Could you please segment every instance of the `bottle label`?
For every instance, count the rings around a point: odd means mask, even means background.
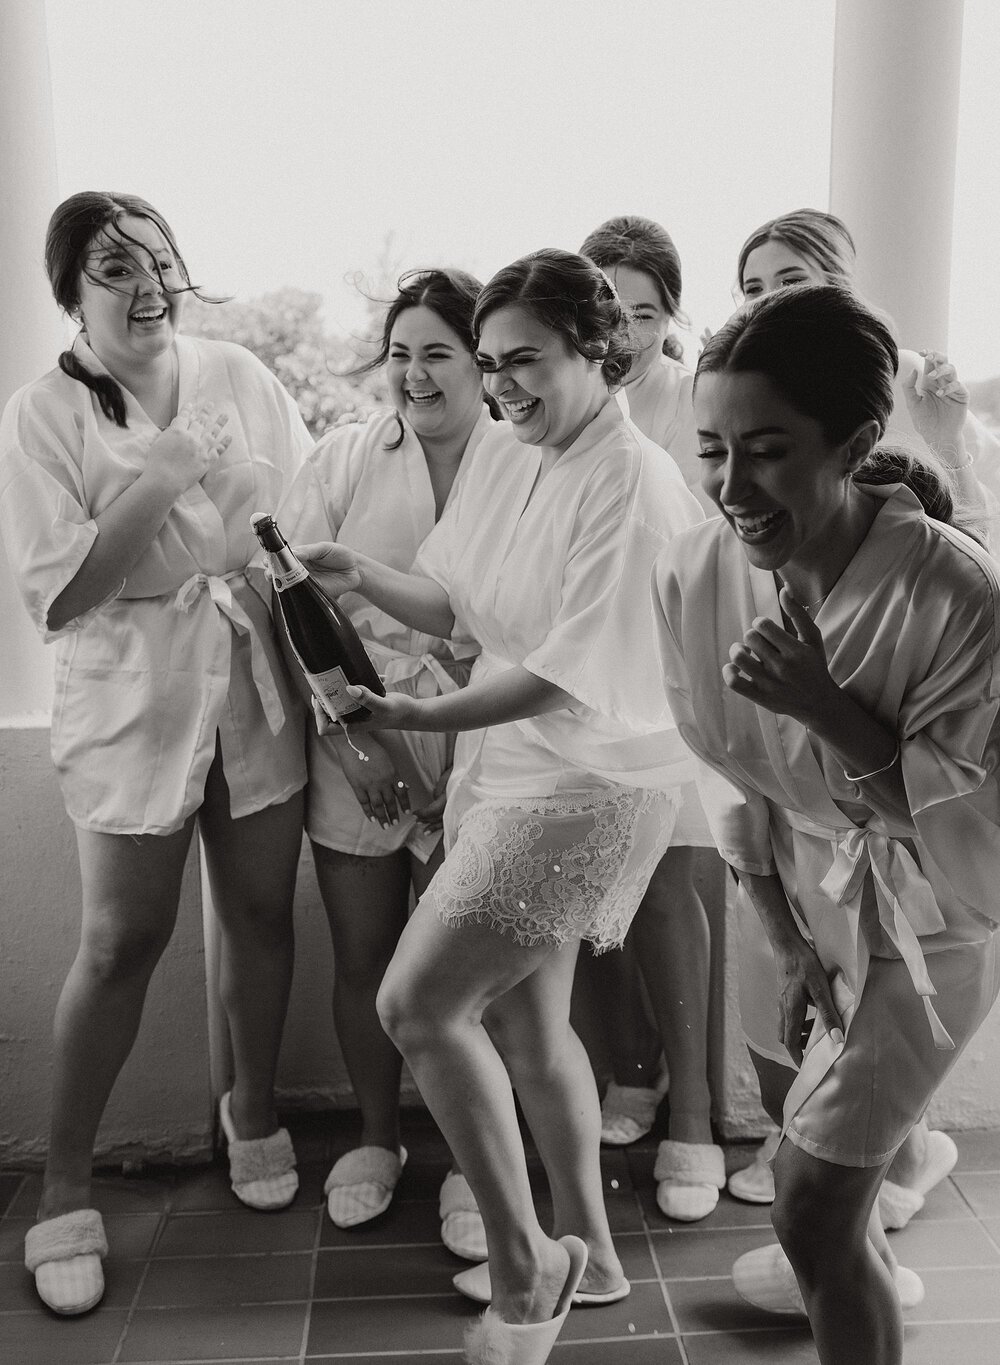
[[[360,709],[361,703],[346,692],[349,682],[341,666],[319,673],[307,673],[307,679],[312,690],[331,718],[335,719]]]
[[[276,556],[272,556],[271,567],[273,587],[279,593],[309,577],[308,570],[301,564],[297,562],[294,567],[283,571],[278,567]]]

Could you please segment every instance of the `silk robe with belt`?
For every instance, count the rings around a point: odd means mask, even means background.
[[[112,595],[56,632],[47,628],[48,609],[83,563],[99,532],[94,519],[137,479],[159,429],[126,391],[127,428],[106,418],[91,390],[56,369],[12,396],[0,426],[0,525],[11,566],[32,619],[45,640],[57,642],[52,750],[69,816],[83,828],[114,833],[169,833],[199,807],[219,735],[233,816],[242,816],[289,798],[306,781],[301,735],[302,711],[277,651],[268,606],[270,595],[249,521],[253,512],[275,508],[312,443],[291,397],[255,356],[235,344],[178,336],[179,405],[212,403],[228,416],[229,447],[203,478],[178,497],[159,532]],[[79,339],[74,349],[86,369],[106,373],[95,354]]]
[[[556,459],[518,441],[505,424],[488,433],[478,447],[455,500],[422,547],[414,567],[446,588],[456,619],[456,630],[480,643],[471,683],[518,665],[565,690],[573,698],[568,705],[532,718],[459,734],[446,816],[446,841],[450,849],[466,835],[466,874],[458,876],[451,852],[427,894],[457,906],[467,892],[482,909],[506,874],[512,920],[533,914],[532,893],[550,892],[568,872],[570,833],[552,834],[567,800],[587,826],[586,848],[621,837],[607,868],[652,869],[666,845],[680,785],[692,776],[692,765],[667,711],[659,676],[647,582],[655,556],[673,536],[702,517],[674,463],[629,422],[611,397],[569,448]],[[671,794],[662,821],[640,797],[650,790]],[[628,925],[604,920],[605,942],[619,941]],[[587,932],[586,919],[603,909],[567,910]],[[539,832],[529,853],[522,817]],[[605,812],[594,815],[595,793],[604,792]],[[511,890],[520,875],[528,893],[520,897]],[[648,828],[637,846],[638,824]],[[524,857],[507,859],[516,845]],[[609,871],[608,897],[616,899]]]
[[[726,687],[720,674],[731,647],[760,615],[782,622],[774,576],[750,566],[733,531],[721,517],[683,535],[663,553],[653,580],[666,692],[683,737],[706,764],[699,777],[703,800],[722,856],[740,871],[764,875],[777,872],[800,925],[834,979],[837,998],[848,1020],[858,1007],[872,960],[892,962],[901,1019],[915,1002],[922,1006],[907,1040],[886,1038],[864,1073],[873,1097],[823,1091],[822,1081],[838,1052],[820,1028],[785,1110],[793,1141],[846,1164],[873,1164],[894,1149],[983,1017],[996,991],[995,937],[1000,879],[1000,592],[994,560],[966,536],[926,517],[908,488],[866,488],[879,505],[872,529],[815,615],[833,679],[899,738],[906,807],[889,805],[870,781],[854,781],[800,722],[755,705]],[[740,996],[749,1045],[772,1060],[791,1065],[780,1044],[773,968],[764,930],[754,911],[744,904]],[[865,1127],[853,1146],[850,1125],[858,1126],[855,1102],[865,1108]],[[842,1070],[851,1074],[852,1028],[848,1026]],[[843,1119],[841,1140],[816,1135]],[[809,1124],[814,1091],[823,1121]]]
[[[334,540],[401,571],[409,571],[420,545],[435,525],[435,500],[424,452],[414,431],[392,412],[381,412],[362,423],[334,429],[321,440],[298,475],[278,518],[284,534],[294,543]],[[332,849],[363,856],[380,856],[404,845],[425,861],[440,840],[440,833],[428,833],[411,814],[387,830],[367,819],[345,777],[334,744],[309,729],[308,751],[307,830],[311,839]],[[388,689],[426,698],[454,688],[466,681],[477,647],[469,641],[452,644],[403,625],[359,595],[348,592],[339,599],[366,646]],[[385,731],[376,736],[396,762],[401,778],[408,783],[412,809],[419,809],[429,798],[437,780],[450,764],[453,745],[447,734]],[[477,445],[493,424],[485,407],[471,435],[447,502],[454,498]]]

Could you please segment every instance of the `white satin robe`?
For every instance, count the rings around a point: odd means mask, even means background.
[[[669,839],[680,787],[694,772],[667,711],[660,682],[648,593],[649,574],[656,556],[673,535],[702,517],[674,463],[645,439],[611,397],[570,448],[550,465],[504,425],[490,432],[479,445],[457,497],[424,544],[413,567],[447,589],[458,629],[481,645],[471,684],[518,664],[570,693],[571,705],[538,716],[459,735],[446,815],[447,859],[426,893],[446,922],[477,918],[526,943],[584,937],[603,947],[621,942],[646,884]]]
[[[113,595],[57,632],[47,628],[48,608],[79,570],[99,532],[94,519],[138,477],[158,428],[127,391],[127,428],[107,419],[90,389],[56,369],[12,396],[0,424],[0,531],[22,598],[42,638],[57,645],[51,747],[69,816],[81,828],[111,833],[164,834],[177,830],[202,802],[205,780],[219,737],[233,816],[241,817],[286,799],[305,784],[301,706],[284,670],[269,616],[270,594],[249,517],[277,505],[312,443],[290,395],[255,356],[232,343],[177,336],[180,405],[212,402],[229,417],[230,446],[204,478],[178,498],[157,535]],[[95,354],[79,338],[74,349],[87,369],[104,372]]]
[[[682,735],[704,762],[699,786],[721,854],[736,870],[763,875],[777,872],[796,917],[834,981],[835,998],[848,1024],[845,1047],[838,1051],[817,1022],[804,1065],[789,1093],[785,1115],[789,1138],[819,1157],[847,1165],[878,1165],[895,1151],[991,1005],[998,987],[995,926],[1000,918],[1000,606],[996,562],[970,539],[927,518],[908,488],[868,488],[881,505],[869,534],[816,614],[832,678],[899,737],[908,811],[889,808],[870,781],[853,781],[799,722],[761,708],[727,689],[720,674],[731,647],[760,615],[782,622],[774,577],[750,566],[729,524],[718,518],[679,538],[663,553],[653,578],[666,692]],[[741,917],[741,1008],[749,1045],[776,1063],[791,1064],[780,1042],[775,975],[767,935],[745,899]]]
[[[420,545],[435,525],[435,500],[425,457],[416,434],[404,422],[402,444],[389,449],[400,437],[400,422],[392,411],[376,413],[365,423],[335,428],[322,438],[299,473],[277,520],[290,543],[334,540],[401,571],[409,571]],[[404,846],[425,862],[442,837],[423,828],[412,814],[387,829],[367,819],[345,776],[334,744],[310,727],[308,742],[307,832],[312,840],[333,849],[360,856],[382,856]],[[470,642],[451,643],[406,627],[359,595],[348,592],[338,600],[361,637],[388,689],[428,698],[464,684],[477,648]],[[453,738],[440,733],[384,731],[375,736],[397,762],[397,770],[408,785],[412,809],[417,810],[429,800],[435,785],[452,760]],[[476,446],[493,424],[485,405],[472,433],[448,500],[453,500]],[[365,739],[355,741],[363,751]]]

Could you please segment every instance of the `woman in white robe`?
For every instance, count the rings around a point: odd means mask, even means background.
[[[573,971],[581,938],[605,948],[619,944],[672,830],[677,786],[691,771],[665,707],[651,632],[647,568],[673,534],[700,516],[675,467],[628,422],[611,393],[628,364],[628,322],[606,277],[582,257],[544,250],[501,271],[484,289],[475,313],[478,353],[488,389],[512,423],[483,437],[453,503],[426,541],[409,576],[334,546],[316,548],[314,565],[334,591],[356,590],[403,621],[446,637],[456,630],[481,646],[468,688],[429,701],[361,694],[380,725],[460,731],[445,818],[447,856],[404,931],[379,997],[380,1013],[476,1194],[490,1246],[489,1276],[478,1267],[455,1278],[464,1291],[493,1304],[468,1349],[470,1360],[492,1360],[490,1343],[517,1359],[544,1360],[575,1293],[587,1302],[613,1302],[629,1291],[609,1233],[599,1177],[599,1106],[589,1063],[568,1021]],[[513,1083],[547,1169],[554,1200],[554,1239],[537,1223],[514,1106]]]
[[[707,766],[702,795],[721,851],[741,879],[741,1008],[765,1106],[785,1133],[775,1160],[774,1224],[795,1278],[777,1247],[749,1253],[734,1268],[738,1289],[763,1307],[808,1312],[822,1365],[897,1365],[902,1349],[900,1302],[919,1302],[920,1280],[898,1267],[872,1211],[880,1184],[899,1146],[997,997],[996,885],[1000,870],[998,587],[995,562],[973,539],[926,514],[911,489],[892,482],[903,470],[942,520],[951,512],[946,487],[904,458],[876,449],[891,410],[897,350],[886,326],[844,289],[807,286],[773,294],[739,313],[712,338],[700,360],[694,394],[706,484],[724,515],[677,539],[657,564],[654,588],[667,693],[681,733]],[[817,1009],[804,1054],[802,1036],[809,1004]]]
[[[708,1062],[709,981],[711,944],[708,915],[695,885],[695,848],[715,848],[693,780],[684,791],[670,846],[654,874],[621,955],[583,956],[579,967],[588,988],[582,999],[596,1002],[614,1073],[602,1101],[602,1141],[617,1144],[634,1142],[652,1127],[664,1087],[655,1077],[661,1048],[669,1077],[669,1116],[667,1137],[659,1143],[654,1171],[658,1207],[667,1216],[680,1221],[698,1221],[713,1212],[725,1181],[724,1155],[712,1136]],[[641,431],[674,458],[690,490],[714,516],[716,510],[703,492],[691,395],[694,375],[678,362],[672,323],[680,314],[681,264],[672,239],[659,224],[635,215],[610,219],[589,234],[579,250],[607,272],[632,318],[638,351],[618,399]],[[650,1047],[640,975],[657,1027]]]
[[[358,1227],[386,1210],[405,1161],[398,1128],[401,1057],[381,1026],[376,1009],[376,994],[407,919],[411,887],[419,898],[443,857],[441,819],[455,738],[445,733],[393,732],[363,740],[364,761],[340,728],[320,737],[313,728],[308,741],[306,824],[334,946],[334,1016],[337,1035],[362,1117],[360,1143],[337,1160],[326,1181],[329,1217],[341,1227]],[[472,316],[481,283],[460,271],[434,270],[405,275],[383,323],[381,349],[368,368],[384,367],[394,410],[375,414],[365,423],[336,428],[323,437],[300,472],[280,513],[284,535],[298,541],[335,541],[400,571],[409,572],[419,548],[455,495],[475,448],[492,424],[473,357]],[[349,594],[341,601],[388,689],[432,698],[466,683],[476,647],[409,628],[359,595]],[[452,1251],[476,1262],[486,1257],[485,1236],[467,1181],[452,1169],[441,1189],[442,1238]]]
[[[968,394],[946,357],[938,353],[902,350],[893,386],[893,404],[884,439],[914,449],[944,467],[959,500],[981,521],[994,552],[1000,543],[1000,442],[968,409]],[[802,208],[769,221],[750,234],[740,250],[737,268],[738,288],[748,300],[778,289],[803,282],[830,283],[853,289],[856,250],[847,226],[833,214]],[[902,1146],[878,1197],[885,1228],[903,1228],[924,1203],[924,1196],[952,1170],[958,1155],[956,1145],[945,1132],[931,1131],[921,1119]],[[752,1165],[730,1177],[729,1188],[740,1197],[767,1203],[774,1193],[769,1163],[778,1137],[776,1132],[764,1144]]]
[[[83,1312],[102,1297],[105,1232],[89,1198],[93,1146],[103,1108],[138,1028],[148,980],[172,932],[185,860],[196,818],[204,841],[223,938],[222,992],[234,1045],[235,1080],[223,1114],[230,1136],[242,1139],[232,1154],[234,1190],[255,1207],[284,1206],[295,1194],[294,1153],[273,1111],[273,1081],[292,968],[292,898],[301,832],[304,765],[301,706],[286,678],[270,619],[268,587],[248,522],[254,509],[278,503],[311,443],[291,399],[260,362],[240,347],[175,335],[190,280],[168,227],[155,209],[133,197],[83,193],[59,206],[50,224],[45,255],[57,302],[81,323],[81,332],[56,369],[11,397],[0,428],[0,524],[13,571],[33,622],[57,650],[51,747],[69,815],[77,829],[84,901],[81,946],[61,995],[56,1021],[52,1131],[37,1225],[27,1234],[27,1261],[44,1301],[61,1313]]]

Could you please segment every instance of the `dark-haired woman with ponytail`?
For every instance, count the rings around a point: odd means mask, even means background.
[[[387,1209],[406,1158],[399,1132],[400,1055],[381,1027],[376,1010],[376,993],[407,919],[411,888],[420,896],[442,859],[442,813],[455,736],[444,733],[387,732],[353,744],[340,729],[320,737],[313,729],[308,746],[307,830],[334,945],[334,1013],[337,1035],[363,1120],[360,1143],[337,1160],[326,1181],[328,1215],[341,1228],[361,1226]],[[280,516],[284,533],[301,541],[335,540],[404,572],[455,495],[477,445],[492,425],[474,355],[472,318],[481,283],[460,270],[415,271],[401,278],[397,295],[386,311],[378,353],[365,369],[383,369],[393,406],[362,423],[336,428],[322,438],[297,478]],[[476,647],[471,641],[449,641],[405,625],[358,595],[342,600],[388,688],[417,698],[454,691],[467,681]],[[476,1262],[486,1257],[485,1235],[468,1182],[453,1169],[441,1187],[442,1239],[453,1253]]]
[[[878,446],[892,410],[897,348],[885,324],[844,288],[806,285],[772,293],[740,311],[710,339],[698,363],[694,399],[706,487],[722,514],[669,545],[655,569],[654,596],[667,696],[682,734],[705,764],[702,795],[720,850],[740,878],[740,1012],[766,1109],[783,1132],[774,1163],[773,1220],[780,1244],[747,1253],[733,1267],[737,1289],[752,1302],[778,1312],[808,1314],[822,1365],[898,1365],[902,1358],[902,1308],[921,1301],[920,1278],[898,1266],[878,1221],[877,1193],[893,1157],[995,1001],[999,987],[996,888],[1000,872],[1000,592],[995,561],[955,523],[947,487],[931,468]]]
[[[441,637],[472,637],[481,648],[468,687],[440,698],[364,697],[378,728],[459,732],[445,815],[446,857],[404,930],[379,995],[379,1010],[476,1196],[485,1226],[490,1262],[456,1276],[459,1289],[492,1306],[467,1343],[467,1360],[539,1365],[547,1358],[571,1302],[611,1303],[628,1293],[603,1206],[599,1158],[600,1113],[588,1057],[568,1024],[573,972],[581,939],[606,948],[620,943],[669,836],[687,761],[663,703],[648,597],[649,572],[660,547],[702,514],[676,469],[625,417],[614,396],[631,362],[628,319],[605,275],[583,257],[546,249],[503,269],[485,286],[477,302],[473,331],[486,389],[509,420],[483,436],[456,496],[405,575],[337,544],[305,548],[331,591],[358,593],[400,620]],[[535,1213],[514,1101],[515,1089],[548,1173],[554,1204],[553,1236],[544,1233]]]
[[[168,224],[147,202],[133,196],[85,191],[60,204],[49,223],[45,260],[56,300],[81,328],[56,369],[12,396],[0,426],[0,527],[13,570],[35,626],[58,649],[52,748],[68,812],[76,827],[83,889],[82,943],[61,994],[56,1017],[52,1128],[38,1221],[26,1238],[26,1264],[46,1305],[61,1314],[83,1313],[102,1298],[105,1233],[90,1197],[93,1145],[107,1098],[134,1041],[150,976],[172,933],[184,865],[196,821],[204,844],[223,942],[221,992],[229,1021],[236,1075],[221,1104],[235,1195],[253,1208],[283,1208],[296,1194],[295,1154],[274,1113],[273,1083],[292,970],[292,899],[301,836],[304,765],[301,704],[287,681],[269,615],[269,592],[248,520],[255,510],[277,505],[312,443],[291,399],[261,363],[238,345],[183,337],[177,331],[191,281]]]

